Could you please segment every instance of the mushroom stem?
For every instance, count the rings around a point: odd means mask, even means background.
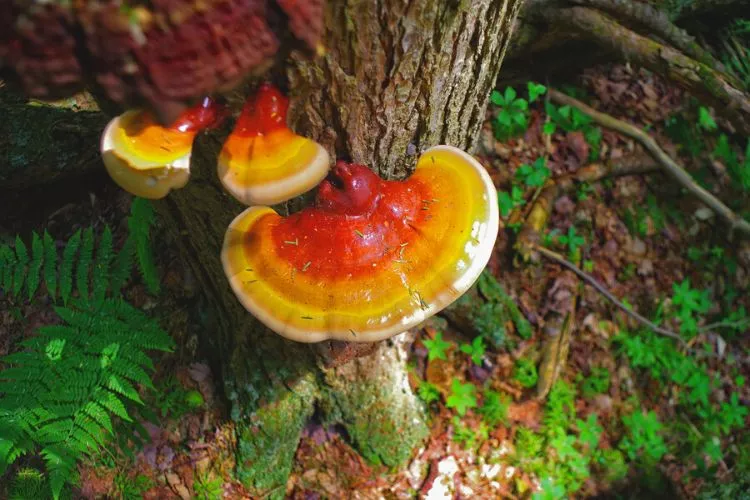
[[[286,122],[289,99],[274,86],[267,82],[263,82],[254,96],[247,100],[238,119],[234,133],[243,137],[262,136],[276,130],[286,128]]]
[[[335,181],[327,180],[321,183],[316,199],[317,208],[332,212],[355,216],[371,212],[375,208],[381,192],[383,183],[378,176],[364,165],[352,164],[339,160],[330,175]],[[335,186],[334,182],[341,185],[340,189]]]
[[[227,109],[216,102],[212,97],[205,96],[199,105],[190,108],[181,114],[175,122],[167,128],[181,132],[191,132],[195,133],[204,129],[213,128],[217,127],[226,117],[227,113]]]

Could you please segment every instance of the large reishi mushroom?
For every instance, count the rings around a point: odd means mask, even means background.
[[[184,187],[190,177],[189,168],[193,140],[199,131],[216,126],[223,119],[224,109],[208,96],[196,106],[187,110],[169,127],[160,126],[152,114],[143,110],[134,110],[128,111],[110,121],[102,135],[101,146],[102,159],[112,179],[121,187],[132,194],[145,198],[154,199],[163,198],[173,189]]]
[[[248,99],[232,133],[223,146],[218,163],[218,174],[223,185],[236,199],[246,205],[271,205],[285,201],[311,190],[328,174],[330,159],[325,149],[313,140],[297,135],[288,128],[286,123],[289,101],[279,90],[269,83],[263,83],[255,94]]]
[[[474,283],[489,260],[498,231],[499,219],[496,190],[487,172],[473,157],[451,146],[437,146],[423,153],[412,176],[404,181],[384,181],[364,166],[338,162],[332,173],[333,179],[322,182],[314,206],[284,218],[268,207],[251,207],[234,219],[226,233],[222,253],[222,262],[232,288],[243,305],[264,324],[282,336],[301,342],[315,342],[330,339],[360,342],[378,341],[402,332],[418,324],[456,300]]]

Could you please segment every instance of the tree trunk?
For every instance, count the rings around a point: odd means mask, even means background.
[[[184,252],[183,259],[194,271],[206,295],[210,318],[203,330],[203,347],[222,374],[237,435],[237,477],[256,495],[282,496],[302,428],[315,411],[323,422],[342,425],[354,446],[371,462],[394,466],[403,463],[427,434],[422,407],[409,388],[405,361],[410,338],[406,333],[374,346],[374,353],[342,363],[350,347],[335,343],[311,346],[287,341],[267,330],[243,309],[230,290],[219,259],[223,236],[230,222],[243,208],[223,191],[216,176],[216,154],[223,138],[219,134],[203,137],[195,147],[191,183],[157,204],[167,228],[175,232]],[[292,122],[296,130],[319,140],[337,157],[362,162],[387,177],[406,176],[422,150],[442,142],[471,150],[483,121],[487,104],[521,0],[436,1],[432,0],[351,0],[328,2],[326,17],[326,55],[315,63],[293,55],[287,74],[293,94]]]

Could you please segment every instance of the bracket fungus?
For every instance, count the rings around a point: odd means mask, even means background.
[[[311,190],[323,180],[328,173],[330,160],[327,151],[321,145],[310,139],[297,135],[287,127],[288,98],[270,83],[263,83],[255,94],[248,99],[232,133],[224,144],[218,160],[218,174],[224,187],[239,201],[246,205],[271,205],[285,201]]]
[[[331,175],[319,188],[315,205],[287,217],[281,217],[271,208],[260,206],[249,207],[232,222],[226,234],[222,251],[222,262],[232,289],[245,307],[268,327],[284,337],[301,342],[315,342],[331,339],[360,342],[378,341],[405,331],[438,312],[458,298],[472,285],[488,262],[497,236],[499,221],[496,190],[486,170],[470,155],[450,146],[437,146],[422,153],[413,176],[403,181],[384,181],[365,166],[338,162]]]
[[[185,111],[170,127],[163,127],[157,123],[151,113],[141,110],[128,111],[110,121],[102,134],[101,151],[103,161],[112,179],[122,188],[134,195],[151,199],[163,198],[172,189],[184,187],[189,178],[189,170],[193,139],[201,130],[217,126],[223,118],[224,112],[223,108],[207,96],[200,104]]]

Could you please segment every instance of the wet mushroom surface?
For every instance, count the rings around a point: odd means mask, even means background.
[[[130,110],[110,121],[102,135],[101,146],[102,159],[112,179],[125,190],[137,196],[152,199],[165,197],[171,189],[181,188],[188,182],[191,152],[195,136],[202,130],[217,126],[224,116],[224,109],[211,98],[206,97],[197,105],[184,112],[172,125],[165,127],[159,124],[153,114],[143,110]]]
[[[225,142],[218,160],[218,175],[223,185],[237,200],[246,205],[269,205],[279,203],[300,195],[312,189],[322,181],[328,173],[330,160],[327,152],[321,145],[310,139],[298,135],[288,128],[286,121],[289,99],[270,83],[263,83],[247,101],[232,133]]]
[[[230,284],[244,306],[271,329],[293,340],[311,342],[333,339],[364,342],[381,340],[409,329],[453,302],[472,285],[488,261],[498,230],[498,212],[495,189],[486,171],[473,157],[455,148],[440,145],[427,151],[420,157],[414,174],[405,181],[384,181],[365,166],[338,162],[330,177],[319,188],[315,205],[284,218],[269,207],[250,207],[232,222],[225,237],[222,259]]]

